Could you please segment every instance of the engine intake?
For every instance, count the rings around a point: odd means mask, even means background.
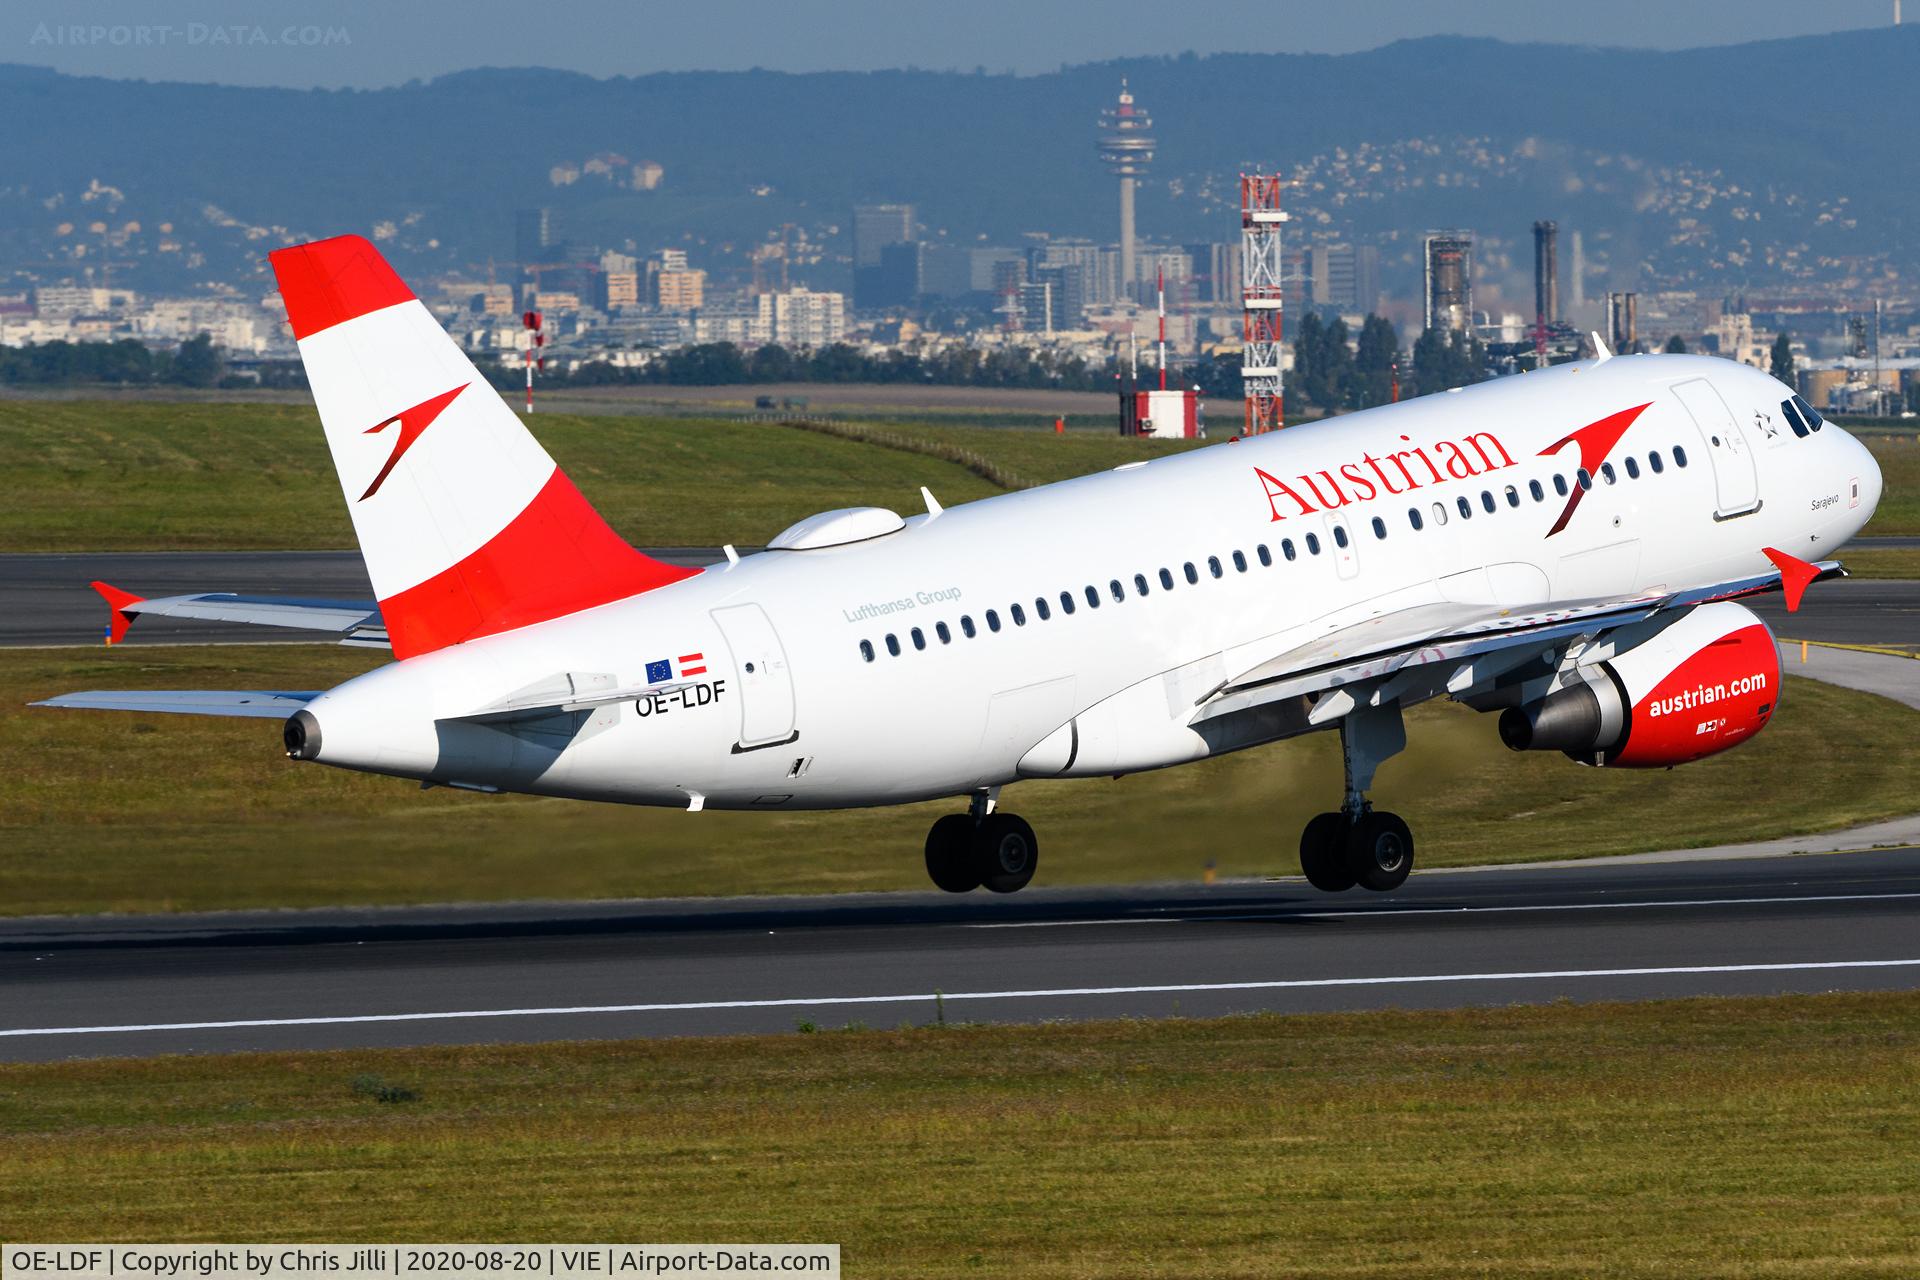
[[[1769,629],[1755,614],[1736,603],[1701,605],[1647,641],[1579,673],[1579,681],[1536,702],[1505,710],[1498,724],[1502,740],[1513,750],[1558,750],[1583,763],[1619,767],[1668,768],[1732,748],[1763,729],[1779,702],[1781,676],[1777,646]]]

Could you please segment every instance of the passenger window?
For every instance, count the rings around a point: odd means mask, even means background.
[[[1636,459],[1630,455],[1624,459],[1624,467],[1628,477],[1637,480],[1640,476],[1640,469]]]
[[[924,634],[920,628],[914,627],[909,631],[915,650],[924,650],[926,647],[926,642]]]
[[[1060,606],[1064,614],[1070,615],[1074,613],[1076,607],[1073,595],[1070,591],[1062,591],[1059,595]]]
[[[1141,597],[1146,597],[1149,593],[1149,588],[1147,580],[1144,574],[1136,574],[1133,579],[1137,594]]]
[[[1237,572],[1246,572],[1248,568],[1248,563],[1244,553],[1240,550],[1236,550],[1230,555]]]
[[[1273,562],[1270,551],[1266,544],[1258,544],[1256,548],[1256,554],[1260,564],[1264,567],[1271,567]]]
[[[1084,594],[1090,608],[1096,608],[1100,607],[1100,597],[1095,587],[1089,584],[1084,589]]]
[[[1617,483],[1617,474],[1610,462],[1602,462],[1600,469],[1600,473],[1605,482],[1609,485]]]
[[[1038,619],[1042,621],[1049,620],[1051,615],[1050,607],[1044,597],[1037,597],[1035,601],[1035,613]]]
[[[1544,500],[1544,490],[1542,485],[1538,479],[1529,480],[1529,491],[1532,498],[1536,503],[1540,502]]]
[[[902,650],[899,642],[895,634],[890,633],[885,636],[885,645],[890,655],[897,657],[901,655]]]
[[[1664,464],[1660,452],[1656,450],[1649,453],[1648,457],[1649,465],[1653,473],[1658,474],[1664,472]]]
[[[1316,534],[1312,533],[1307,533],[1304,539],[1309,554],[1317,556],[1320,552],[1320,544]]]
[[[1420,531],[1423,527],[1423,520],[1418,508],[1409,508],[1407,512],[1411,528],[1415,531]]]
[[[1459,496],[1456,500],[1457,509],[1462,519],[1471,519],[1472,507],[1468,499],[1464,496]]]
[[[1443,502],[1435,502],[1432,506],[1432,516],[1436,526],[1444,526],[1447,522],[1448,518],[1446,506]]]
[[[1590,490],[1593,486],[1593,477],[1585,468],[1579,468],[1576,473],[1576,479],[1579,486],[1583,491]]]
[[[1171,590],[1174,585],[1174,580],[1170,570],[1163,567],[1158,572],[1159,579],[1164,590]]]
[[[859,643],[859,650],[864,660],[869,663],[875,661],[875,648],[869,640],[863,639]]]
[[[1496,510],[1495,500],[1490,490],[1483,490],[1481,496],[1481,503],[1484,510],[1488,513],[1494,513]]]
[[[1185,562],[1183,567],[1184,575],[1189,584],[1197,584],[1199,580],[1199,576],[1197,570],[1192,562]]]
[[[1002,629],[999,617],[996,611],[988,608],[984,615],[987,624],[990,632],[997,633]]]
[[[1567,496],[1569,492],[1568,485],[1565,476],[1557,473],[1553,477],[1553,483],[1556,494],[1563,497]]]
[[[962,615],[960,622],[962,631],[965,637],[971,639],[976,637],[976,630],[974,622],[969,615]]]
[[[1014,624],[1018,627],[1024,626],[1026,622],[1026,617],[1022,606],[1016,603],[1010,606],[1010,616]]]
[[[1385,523],[1379,516],[1372,517],[1371,524],[1377,539],[1384,540],[1387,535]]]
[[[1518,508],[1521,503],[1520,497],[1518,491],[1513,485],[1507,485],[1504,491],[1507,502],[1510,508]]]
[[[1109,588],[1111,596],[1114,602],[1123,602],[1125,598],[1125,591],[1119,579],[1110,580]]]
[[[1296,551],[1294,545],[1290,539],[1283,539],[1281,544],[1283,557],[1290,562],[1296,560]]]
[[[1217,579],[1223,577],[1223,568],[1221,562],[1217,556],[1209,556],[1207,561],[1210,573],[1213,578]]]
[[[1676,466],[1683,469],[1688,465],[1686,453],[1683,447],[1676,445],[1672,450],[1674,461]]]
[[[943,645],[951,643],[952,636],[948,626],[944,621],[940,621],[935,624],[935,633]]]
[[[1336,523],[1333,527],[1333,535],[1337,546],[1344,549],[1349,546],[1349,539],[1345,526]]]

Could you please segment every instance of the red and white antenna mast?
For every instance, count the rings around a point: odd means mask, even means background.
[[[1158,363],[1159,389],[1163,391],[1167,390],[1167,363],[1166,318],[1164,280],[1164,263],[1156,267],[1156,281],[1158,328]]]
[[[1260,434],[1283,426],[1282,339],[1282,227],[1288,216],[1280,207],[1281,176],[1241,174],[1242,207],[1243,379],[1246,410],[1245,435]]]
[[[525,349],[525,413],[532,414],[534,406],[534,373],[536,365],[544,371],[544,344],[543,317],[540,311],[531,309],[524,312],[522,318],[524,327],[527,332],[527,343]]]

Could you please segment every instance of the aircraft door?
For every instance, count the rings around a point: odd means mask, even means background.
[[[741,604],[711,611],[731,652],[741,717],[740,739],[732,750],[736,753],[792,742],[798,737],[792,675],[782,644],[764,610],[757,604]]]
[[[1675,384],[1672,390],[1695,423],[1713,470],[1717,490],[1716,520],[1723,520],[1757,511],[1760,505],[1756,466],[1751,448],[1729,407],[1707,379],[1695,379]]]

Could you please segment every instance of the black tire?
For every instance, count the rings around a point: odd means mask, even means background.
[[[1347,821],[1343,812],[1320,813],[1308,823],[1302,834],[1300,845],[1300,859],[1303,873],[1312,886],[1323,891],[1338,892],[1352,887],[1357,882],[1350,870],[1346,852]]]
[[[1395,814],[1377,811],[1364,815],[1348,834],[1346,842],[1347,868],[1357,884],[1376,892],[1387,892],[1398,888],[1404,883],[1412,869],[1415,851],[1413,838],[1406,823]]]
[[[995,813],[985,818],[975,830],[973,841],[974,869],[980,884],[993,893],[1013,893],[1025,887],[1031,880],[1037,866],[1037,841],[1031,826],[1015,814]]]
[[[925,863],[929,876],[938,888],[953,893],[965,893],[977,888],[981,883],[972,851],[975,824],[970,816],[965,814],[950,814],[938,819],[930,829],[925,846]]]

